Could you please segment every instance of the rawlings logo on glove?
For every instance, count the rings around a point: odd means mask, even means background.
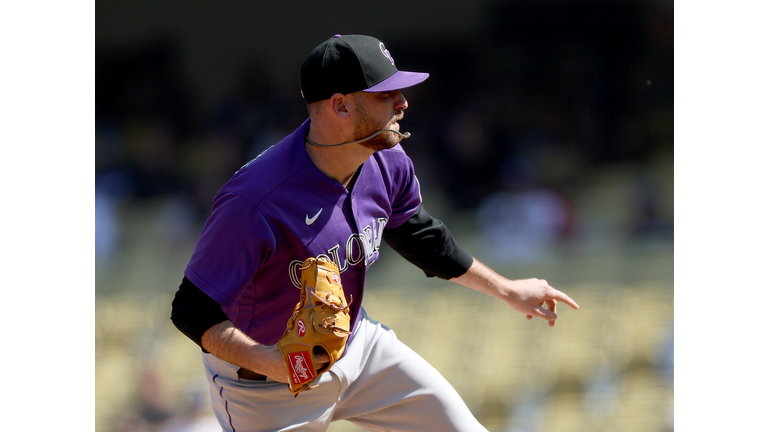
[[[343,354],[350,331],[349,305],[346,301],[340,279],[338,269],[334,263],[325,257],[306,259],[301,268],[301,287],[300,300],[297,304],[282,337],[278,342],[278,346],[285,362],[290,380],[287,387],[296,396],[302,391],[311,389],[311,383],[321,374],[327,371]],[[317,369],[313,354],[321,350],[327,353],[330,361]]]
[[[309,352],[305,351],[288,354],[289,361],[288,365],[290,369],[292,381],[294,385],[300,385],[312,381],[316,377],[315,374],[314,368],[311,369],[307,367],[309,360]]]

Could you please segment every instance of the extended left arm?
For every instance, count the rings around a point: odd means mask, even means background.
[[[467,272],[460,276],[452,278],[450,280],[474,290],[482,292],[505,302],[515,310],[527,315],[528,320],[535,316],[548,320],[550,326],[554,326],[556,318],[557,301],[562,301],[574,309],[578,309],[579,305],[567,295],[550,286],[545,280],[537,279],[510,280],[500,275],[487,266],[475,259]],[[546,304],[547,308],[542,307]]]
[[[473,257],[461,248],[446,227],[440,220],[433,217],[421,206],[409,220],[399,227],[385,229],[383,237],[387,244],[399,253],[407,260],[422,269],[427,276],[436,276],[484,293],[503,301],[519,312],[526,314],[529,320],[534,316],[546,319],[552,327],[557,317],[556,313],[557,301],[562,301],[577,310],[579,306],[565,294],[551,287],[545,280],[537,279],[511,280],[503,277]],[[542,308],[545,303],[549,309]]]

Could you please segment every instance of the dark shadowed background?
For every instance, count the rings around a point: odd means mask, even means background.
[[[352,2],[217,2],[96,1],[95,35],[96,431],[214,431],[198,348],[174,329],[169,319],[170,303],[218,188],[241,166],[297,127],[308,115],[299,93],[299,66],[311,49],[334,34],[366,33],[384,41],[400,69],[430,72],[427,82],[403,92],[411,105],[400,125],[413,136],[402,145],[414,161],[427,209],[445,222],[468,251],[510,278],[543,277],[581,303],[580,311],[562,310],[556,327],[528,320],[498,302],[444,281],[428,279],[386,247],[367,278],[366,309],[442,372],[460,393],[490,431],[671,431],[673,427],[674,12],[671,0],[478,1]],[[359,430],[342,422],[331,430]]]

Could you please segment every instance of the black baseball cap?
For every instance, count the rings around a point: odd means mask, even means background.
[[[370,92],[382,92],[402,89],[421,83],[429,77],[429,73],[400,71],[396,68],[394,59],[383,43],[374,37],[362,35],[341,35],[337,34],[316,47],[306,58],[301,67],[301,93],[307,103],[328,99],[335,93],[347,94],[359,91]]]

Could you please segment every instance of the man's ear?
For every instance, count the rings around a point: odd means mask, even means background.
[[[335,115],[339,117],[344,119],[348,119],[350,115],[351,108],[349,104],[352,101],[344,95],[339,93],[335,93],[330,99],[330,105]]]

